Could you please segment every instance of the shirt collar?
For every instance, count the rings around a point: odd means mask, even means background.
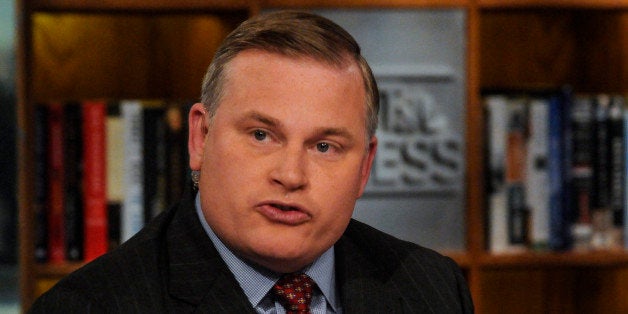
[[[197,193],[195,203],[196,211],[200,221],[204,229],[219,253],[239,283],[248,299],[254,307],[259,305],[281,275],[244,260],[235,255],[216,235],[206,221],[202,212],[200,202],[200,193]],[[337,302],[335,275],[335,259],[333,246],[326,251],[310,265],[303,269],[304,273],[311,277],[318,286],[328,303],[335,311],[339,308]]]

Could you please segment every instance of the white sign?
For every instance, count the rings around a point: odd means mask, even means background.
[[[438,109],[454,104],[438,104],[429,92],[421,88],[418,81],[399,79],[378,79],[380,95],[379,127],[377,133],[379,144],[369,183],[366,192],[401,192],[405,193],[442,192],[461,192],[464,169],[462,134],[464,130],[454,127],[446,115]]]

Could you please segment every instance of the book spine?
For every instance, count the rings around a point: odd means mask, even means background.
[[[107,107],[106,130],[106,189],[108,220],[109,250],[113,249],[120,244],[120,227],[121,219],[120,214],[125,196],[124,169],[124,121],[122,117],[119,103],[115,102],[110,102]]]
[[[66,259],[72,261],[78,261],[82,259],[83,251],[82,245],[83,237],[83,194],[81,181],[82,175],[82,150],[81,127],[82,125],[80,104],[72,102],[66,103],[63,107],[63,148],[64,180],[64,204],[65,222],[66,248]]]
[[[623,208],[624,212],[623,214],[624,218],[623,231],[623,244],[625,249],[628,248],[628,183],[627,185],[628,179],[628,108],[624,107],[623,111],[622,111],[624,127],[624,134],[623,138],[624,142],[624,184],[623,188],[624,196],[623,200],[624,200]]]
[[[524,100],[520,98],[516,98],[511,100],[508,106],[506,152],[506,163],[505,176],[507,199],[508,213],[508,232],[509,245],[518,248],[524,248],[528,241],[528,214],[526,204],[526,199],[524,185],[525,178],[526,142],[527,142],[526,135],[527,119],[526,108]]]
[[[121,214],[121,242],[124,242],[137,233],[144,226],[144,209],[143,164],[144,160],[143,151],[143,123],[142,106],[140,101],[132,100],[126,100],[121,102],[121,108],[124,121],[124,182],[126,191]]]
[[[165,110],[162,103],[151,106],[145,106],[143,114],[144,130],[144,137],[143,141],[144,147],[144,154],[151,157],[144,159],[144,173],[149,175],[144,176],[144,197],[145,221],[149,221],[160,213],[166,209],[167,186],[166,169],[166,137]]]
[[[47,171],[48,167],[47,148],[49,130],[48,125],[48,111],[46,105],[37,105],[35,108],[34,124],[35,132],[34,136],[35,172],[34,191],[35,198],[33,206],[34,210],[34,231],[35,253],[35,260],[39,262],[44,262],[48,260],[48,238],[47,219],[48,189],[48,175]]]
[[[548,160],[548,143],[549,105],[546,98],[532,98],[529,104],[529,135],[527,145],[526,168],[526,175],[525,186],[527,205],[530,210],[531,229],[530,232],[530,243],[533,249],[540,250],[544,250],[548,248],[549,238],[549,194],[547,188],[549,184],[549,179],[547,166]]]
[[[610,134],[611,130],[610,123],[611,99],[610,95],[606,94],[600,94],[595,97],[595,112],[596,118],[594,139],[595,143],[594,174],[593,178],[592,217],[593,232],[592,237],[591,244],[593,248],[608,248],[611,243],[610,233],[612,228],[612,224],[611,183],[611,149]]]
[[[598,211],[607,211],[610,207],[610,201],[609,180],[610,176],[609,163],[610,158],[609,147],[609,121],[610,99],[607,95],[599,95],[596,97],[595,110],[595,128],[594,143],[595,147],[594,166],[594,186],[592,204],[593,210]]]
[[[574,223],[572,227],[573,247],[576,250],[588,250],[590,247],[590,239],[592,234],[591,213],[591,203],[593,183],[593,159],[595,151],[594,142],[594,126],[595,120],[593,99],[586,95],[580,95],[575,97],[573,107],[571,112],[572,140],[573,145],[572,164],[571,170],[573,185],[572,195],[573,203]]]
[[[84,166],[84,193],[85,197],[84,208],[84,257],[85,261],[90,261],[107,252],[108,248],[108,225],[106,191],[106,124],[106,103],[103,101],[85,101],[83,104],[83,127],[82,131],[84,146],[83,152]]]
[[[186,164],[186,154],[184,149],[182,149],[182,144],[186,142],[187,131],[185,127],[185,122],[187,119],[183,112],[182,105],[178,103],[168,103],[166,111],[166,145],[167,155],[166,159],[167,175],[167,180],[169,187],[166,202],[168,204],[172,204],[176,202],[181,198],[186,179],[185,173],[189,170]]]
[[[556,250],[565,250],[569,248],[570,242],[570,226],[568,212],[568,203],[565,196],[568,188],[566,184],[570,175],[567,175],[566,169],[570,163],[564,164],[569,159],[566,144],[570,139],[566,129],[568,117],[568,95],[560,93],[550,98],[549,147],[549,161],[548,165],[550,198],[550,239],[549,244],[551,249]]]
[[[623,170],[625,166],[624,161],[624,149],[623,140],[624,128],[623,118],[624,102],[621,96],[616,95],[612,99],[611,106],[609,112],[609,146],[610,160],[609,164],[610,168],[610,205],[613,216],[613,227],[619,232],[624,224],[623,209],[624,199],[623,189],[624,183]],[[620,246],[620,236],[613,240],[612,247]]]
[[[64,202],[63,198],[64,194],[63,187],[64,189],[63,140],[63,106],[59,103],[54,103],[49,105],[48,116],[48,129],[49,141],[47,146],[48,172],[48,208],[47,212],[48,220],[48,242],[49,262],[54,263],[61,263],[66,260],[65,252],[64,207]]]
[[[563,229],[565,241],[565,248],[568,249],[572,248],[573,240],[571,233],[571,228],[575,221],[576,216],[574,210],[572,167],[573,162],[573,134],[571,120],[571,111],[573,107],[573,93],[570,86],[565,86],[560,91],[560,96],[562,99],[562,113],[564,118],[562,122],[563,134],[563,158],[561,166],[561,170],[563,174],[562,192],[563,212],[565,224]]]
[[[506,252],[508,249],[507,205],[505,182],[505,157],[506,153],[507,113],[508,98],[503,95],[488,95],[484,100],[488,122],[486,134],[487,142],[488,172],[489,170],[488,180],[487,184],[489,193],[488,200],[488,212],[487,217],[488,241],[487,246],[491,252],[496,253]]]

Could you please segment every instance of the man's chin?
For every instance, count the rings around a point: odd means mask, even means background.
[[[255,256],[251,258],[254,262],[272,271],[279,273],[290,273],[298,271],[304,268],[312,263],[320,253],[316,254],[312,254],[311,252],[305,251],[301,248],[301,251],[297,252],[287,253],[292,251],[282,251],[270,253],[258,252]]]

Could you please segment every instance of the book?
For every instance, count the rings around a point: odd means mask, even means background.
[[[144,226],[144,182],[143,165],[144,161],[143,144],[143,109],[141,101],[137,100],[123,100],[120,103],[124,126],[124,178],[125,194],[120,216],[121,221],[120,225],[121,233],[120,241],[123,243],[137,233]]]
[[[594,97],[595,106],[594,161],[592,200],[591,210],[593,231],[591,243],[592,247],[597,249],[602,248],[609,248],[611,241],[611,237],[610,233],[612,226],[611,189],[610,190],[611,180],[610,123],[611,97],[607,94],[599,94]]]
[[[113,249],[120,244],[120,225],[121,221],[120,214],[122,205],[125,197],[124,162],[124,123],[121,112],[119,103],[114,101],[110,101],[107,107],[106,126],[106,189],[108,229],[109,250]]]
[[[48,126],[48,111],[46,105],[40,104],[35,106],[34,113],[34,177],[37,178],[34,182],[34,200],[33,205],[34,217],[34,244],[35,248],[34,257],[37,262],[46,262],[48,259],[48,234],[47,221],[48,197],[48,176],[47,149],[49,129]]]
[[[508,103],[509,101],[506,95],[490,95],[485,97],[484,101],[486,110],[487,120],[487,155],[489,172],[488,189],[490,193],[496,192],[503,186],[505,179],[505,162],[506,142]]]
[[[594,156],[593,160],[594,174],[594,185],[592,201],[592,209],[596,211],[607,211],[610,207],[610,193],[609,189],[610,167],[609,163],[610,159],[609,146],[610,148],[609,123],[610,99],[609,95],[604,94],[595,96],[595,120],[594,139]]]
[[[165,117],[166,111],[163,102],[159,101],[154,101],[150,103],[144,102],[143,117],[144,130],[143,147],[145,156],[151,157],[144,159],[144,205],[145,221],[147,222],[165,210],[167,206],[167,150],[166,135],[167,129]]]
[[[81,128],[83,124],[82,121],[82,110],[80,104],[76,102],[63,103],[63,119],[62,123],[63,131],[63,169],[64,177],[63,184],[64,194],[63,199],[64,205],[63,209],[65,218],[64,224],[66,259],[72,261],[78,261],[82,259],[83,251],[83,191],[82,187],[83,167]]]
[[[548,144],[549,106],[548,99],[544,97],[534,97],[529,100],[528,137],[527,144],[525,189],[526,195],[526,204],[530,211],[530,230],[529,237],[531,247],[536,250],[544,250],[548,248],[549,242],[549,194],[547,188],[549,184],[548,165],[548,154],[549,142]]]
[[[560,251],[569,249],[571,245],[571,226],[573,217],[570,212],[571,200],[570,190],[571,170],[571,133],[569,121],[570,120],[571,98],[571,90],[566,87],[550,97],[549,116],[549,145],[548,166],[549,182],[550,204],[550,217],[549,243],[550,249]]]
[[[83,146],[84,180],[84,261],[90,261],[107,252],[109,244],[108,233],[107,200],[106,190],[107,186],[106,161],[106,102],[102,100],[90,100],[83,102],[82,128]]]
[[[525,190],[526,168],[525,162],[526,158],[527,134],[527,115],[526,100],[521,97],[514,97],[508,102],[506,122],[507,121],[506,129],[505,184],[507,197],[508,241],[509,247],[521,249],[526,247],[528,241],[528,221],[529,217],[528,213]]]
[[[611,232],[611,237],[610,248],[618,248],[623,247],[620,234],[624,223],[624,183],[625,154],[624,139],[624,130],[623,113],[625,105],[623,97],[618,95],[613,95],[609,111],[609,164],[610,180],[609,195],[610,208],[613,218],[613,226]]]
[[[52,103],[48,105],[48,130],[47,159],[48,169],[47,173],[48,189],[47,217],[49,263],[63,263],[66,259],[65,239],[64,216],[64,175],[63,152],[63,105],[60,103]]]
[[[574,99],[571,115],[572,143],[573,141],[572,163],[571,170],[573,186],[572,197],[573,212],[575,217],[571,230],[573,241],[573,248],[576,250],[590,250],[592,232],[591,213],[591,203],[593,184],[593,173],[595,149],[594,143],[595,125],[595,106],[590,96],[586,95],[578,95]]]
[[[169,102],[166,106],[165,120],[166,124],[167,171],[168,193],[166,203],[170,205],[175,203],[181,198],[187,178],[186,173],[189,172],[187,153],[187,114],[190,105],[183,102]]]
[[[506,95],[487,95],[484,100],[488,123],[486,133],[487,142],[488,172],[488,212],[487,217],[488,241],[487,245],[490,251],[494,253],[501,253],[510,251],[508,228],[508,205],[507,192],[505,182],[507,125],[508,117],[508,106],[509,100]]]
[[[623,111],[622,111],[624,127],[624,134],[623,138],[624,150],[624,184],[623,188],[624,196],[623,200],[624,200],[623,208],[624,212],[624,222],[622,231],[623,235],[623,244],[624,248],[628,248],[628,182],[627,184],[628,176],[628,108],[625,107]]]

